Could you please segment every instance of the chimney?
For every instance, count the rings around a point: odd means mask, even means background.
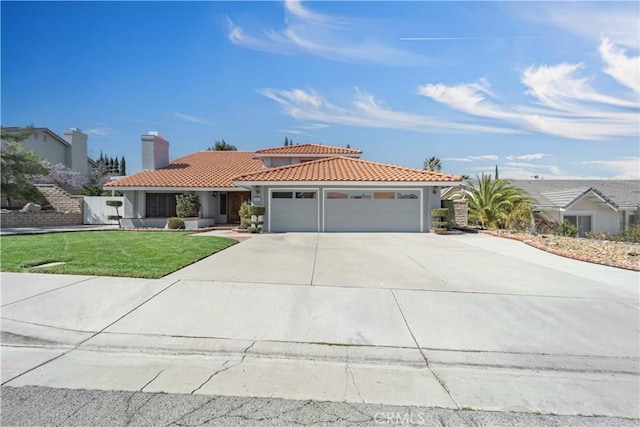
[[[74,171],[79,173],[84,177],[89,177],[88,158],[87,135],[77,128],[72,128],[64,132],[64,138],[71,146],[69,150],[66,154],[67,166]]]
[[[142,146],[142,169],[147,170],[155,170],[163,167],[169,165],[169,142],[164,139],[158,131],[151,131],[141,136]]]

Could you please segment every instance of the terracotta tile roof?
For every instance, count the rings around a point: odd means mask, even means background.
[[[255,151],[256,155],[263,157],[265,154],[286,155],[303,155],[307,154],[312,155],[361,155],[363,151],[355,149],[316,144],[309,143],[307,144],[284,146],[259,150]]]
[[[453,175],[430,171],[410,168],[345,157],[334,157],[323,159],[263,170],[234,177],[234,182],[247,181],[251,182],[262,181],[270,182],[289,181],[324,181],[347,182],[453,182],[462,181],[462,177]]]
[[[222,151],[202,151],[185,156],[172,161],[168,166],[153,171],[147,170],[107,183],[106,187],[163,187],[226,188],[235,187],[231,178],[238,175],[262,170],[262,160],[254,158],[254,152]]]

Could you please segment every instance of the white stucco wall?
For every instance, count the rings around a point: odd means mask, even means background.
[[[53,164],[61,163],[70,168],[70,165],[67,161],[67,146],[44,131],[36,131],[26,139],[22,141],[22,144],[26,150],[33,151],[37,154]]]
[[[575,215],[590,215],[592,219],[592,231],[611,233],[616,233],[620,231],[621,221],[621,216],[620,212],[614,211],[605,204],[599,201],[595,202],[590,199],[585,197],[569,209],[561,213],[561,220],[566,216]]]

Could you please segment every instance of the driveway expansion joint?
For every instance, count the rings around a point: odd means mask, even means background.
[[[429,364],[428,360],[411,329],[399,302],[393,290],[390,290],[406,326],[417,348],[422,356],[424,360],[425,364],[432,374],[436,379],[440,385],[445,391],[453,403],[456,405],[457,409],[461,408],[460,404],[458,403],[452,395],[451,392],[444,382],[433,369]]]
[[[53,292],[75,285],[94,279],[99,276],[91,276],[93,277],[88,277],[84,279],[58,287],[32,295],[6,304],[1,305],[0,307],[5,307],[21,302],[43,295]]]

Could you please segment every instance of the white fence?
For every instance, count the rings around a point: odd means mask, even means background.
[[[117,224],[117,220],[109,220],[108,215],[116,215],[116,209],[106,205],[106,201],[114,200],[124,202],[124,197],[102,196],[96,196],[94,197],[84,197],[83,202],[83,214],[84,212],[83,224]],[[123,206],[118,209],[120,215],[123,215]]]

